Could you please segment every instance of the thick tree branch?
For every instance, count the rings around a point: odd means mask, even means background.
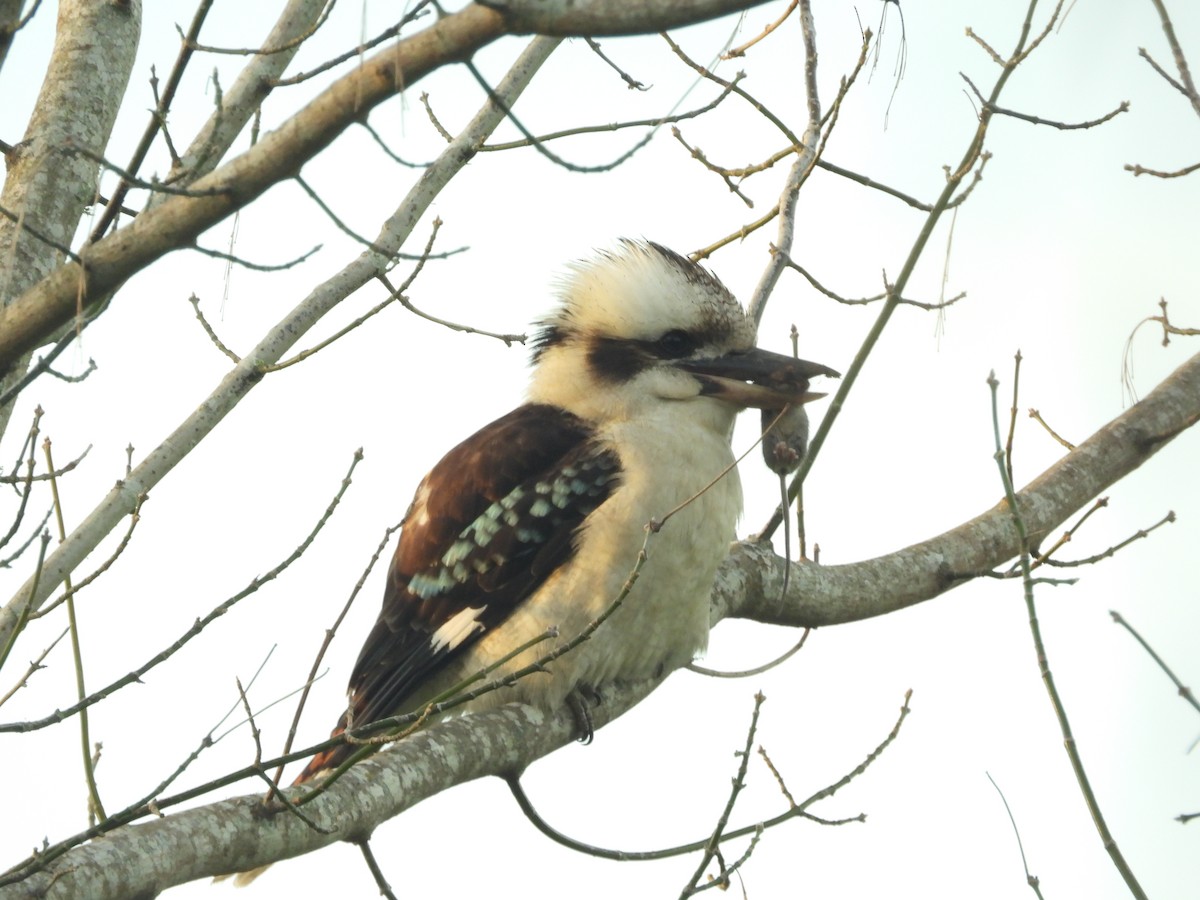
[[[480,4],[502,13],[510,29],[516,33],[533,33],[563,37],[576,36],[600,37],[654,33],[701,22],[747,9],[766,0],[636,0],[479,0]]]
[[[303,808],[316,829],[286,811],[264,818],[260,796],[234,798],[125,828],[71,851],[48,869],[19,883],[0,888],[1,900],[28,898],[92,900],[155,896],[166,888],[200,878],[243,870],[314,851],[337,841],[366,839],[375,827],[450,785],[492,774],[520,771],[528,762],[572,741],[576,727],[568,710],[556,717],[545,717],[530,707],[512,705],[481,715],[453,719],[429,728],[354,766],[330,788]],[[624,691],[612,696],[599,712],[628,708]]]
[[[615,33],[608,30],[592,31],[589,18],[549,14],[526,16],[524,6],[511,12],[511,21],[502,12],[473,4],[458,13],[440,18],[434,25],[366,59],[242,155],[191,185],[200,196],[172,196],[140,214],[133,222],[88,248],[83,265],[73,263],[59,267],[0,311],[0,375],[10,370],[28,353],[73,319],[78,308],[112,291],[131,276],[171,251],[189,245],[198,235],[256,199],[271,186],[293,175],[355,122],[365,117],[372,109],[447,63],[463,60],[504,34],[528,30],[553,35]],[[752,5],[752,0],[709,0],[696,4],[665,0],[651,0],[629,6],[635,11],[612,18],[620,23],[619,33],[645,33],[702,20]]]
[[[244,870],[316,850],[336,841],[365,839],[376,826],[446,788],[484,776],[519,772],[535,760],[570,742],[577,726],[569,709],[548,716],[528,707],[515,705],[435,724],[354,767],[305,809],[320,831],[286,813],[262,818],[259,797],[239,797],[116,830],[98,841],[72,849],[46,871],[0,890],[0,900],[32,898],[87,898],[150,897],[173,884],[221,873]],[[740,543],[722,567],[713,595],[713,623],[730,616],[789,625],[833,625],[883,614],[932,598],[967,580],[968,574],[998,565],[1018,553],[1017,538],[1004,503],[945,534],[882,558],[844,566],[792,564],[789,593],[780,604],[783,561],[764,543]],[[1183,364],[1143,400],[1105,426],[1017,495],[1028,530],[1036,541],[1200,419],[1200,353]],[[603,702],[593,713],[596,727],[614,720],[654,690],[660,681],[606,687]]]
[[[97,165],[81,155],[62,157],[61,147],[71,146],[95,153],[104,151],[131,73],[140,31],[141,3],[77,1],[60,4],[55,44],[35,107],[21,142],[6,155],[6,175],[0,206],[15,213],[19,220],[0,219],[0,322],[6,322],[16,298],[50,273],[59,262],[58,246],[69,245],[85,209],[94,201],[97,185]],[[38,342],[15,349],[0,367],[0,395],[23,376],[30,351],[50,335],[47,330]],[[69,321],[76,308],[76,293],[72,288],[63,322]],[[0,407],[0,435],[5,431],[11,404]],[[0,324],[0,342],[8,340],[10,324]]]
[[[214,169],[270,92],[275,81],[279,78],[321,18],[327,7],[325,0],[290,0],[263,44],[265,50],[255,55],[240,72],[233,86],[222,94],[220,103],[177,162],[165,180],[176,187],[186,185]],[[160,108],[152,112],[152,122],[133,154],[129,169],[136,173],[164,124],[173,94],[195,49],[185,35],[184,43],[160,101]],[[124,178],[114,192],[103,215],[93,231],[93,240],[99,239],[115,219],[129,185]],[[151,207],[165,200],[168,195],[159,193],[151,196],[147,205]],[[200,23],[194,21],[193,29],[198,33]]]
[[[488,101],[474,119],[422,175],[383,226],[372,244],[384,252],[366,252],[310,293],[229,371],[202,405],[125,477],[48,558],[36,578],[30,578],[0,612],[0,646],[5,646],[27,606],[30,612],[39,607],[67,574],[74,570],[135,504],[138,496],[145,494],[187,456],[262,379],[265,372],[314,325],[348,295],[386,270],[389,260],[386,254],[397,252],[441,189],[463,168],[504,117],[504,108],[511,107],[558,42],[552,38],[534,40],[495,91],[505,101],[503,107]],[[114,238],[131,229],[119,230]],[[169,200],[158,209],[170,206]]]
[[[272,90],[273,83],[282,76],[288,65],[304,44],[305,36],[310,34],[327,12],[328,4],[323,0],[289,0],[263,44],[263,50],[247,62],[232,86],[225,90],[220,107],[197,133],[186,151],[181,154],[180,162],[167,179],[176,184],[181,177],[188,184],[215,167]],[[156,205],[160,200],[151,197],[150,206]]]
[[[2,68],[15,33],[22,17],[23,0],[0,0],[0,68]]]
[[[79,304],[105,294],[165,254],[190,244],[198,235],[255,199],[271,186],[291,176],[353,123],[379,104],[446,63],[464,59],[505,32],[504,21],[497,13],[472,5],[368,59],[330,87],[274,131],[264,136],[254,147],[190,186],[201,196],[173,196],[139,215],[133,222],[88,248],[84,265],[63,265],[0,311],[0,373],[8,370],[22,354],[40,345],[53,331],[71,321]]]
[[[1020,544],[1005,501],[971,520],[932,539],[872,560],[837,566],[792,563],[787,596],[781,599],[783,562],[767,544],[740,543],[720,571],[714,599],[714,621],[730,616],[777,624],[811,627],[844,623],[881,615],[928,600],[1018,555]],[[1088,502],[1141,465],[1200,418],[1200,357],[1199,353],[1182,364],[1148,396],[1095,433],[1017,494],[1033,547]]]

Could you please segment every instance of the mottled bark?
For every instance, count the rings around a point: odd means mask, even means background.
[[[7,171],[0,206],[8,214],[0,218],[0,316],[7,312],[10,303],[64,262],[61,248],[69,247],[84,212],[95,200],[99,169],[96,163],[72,149],[103,153],[128,85],[140,34],[141,0],[64,0],[59,5],[56,41],[38,99],[22,141],[6,155]],[[23,376],[33,345],[27,345],[0,367],[0,394]],[[11,402],[0,409],[0,436],[4,433],[12,407]],[[77,272],[73,280],[78,289],[81,275]]]
[[[170,886],[210,875],[245,870],[317,850],[334,842],[366,838],[376,826],[443,790],[480,777],[520,772],[535,760],[570,742],[578,728],[568,708],[549,715],[517,704],[485,713],[441,722],[352,767],[326,794],[304,808],[317,830],[286,812],[263,818],[259,796],[239,797],[120,828],[100,840],[73,848],[42,872],[0,889],[0,900],[151,897]],[[877,559],[843,566],[792,564],[789,593],[781,600],[783,561],[765,544],[739,543],[721,569],[713,595],[713,623],[731,616],[789,625],[828,625],[880,615],[936,596],[965,581],[968,574],[996,566],[1018,554],[1020,547],[1007,505],[1003,503],[939,537]],[[1020,492],[1017,499],[1032,539],[1043,537],[1089,500],[1133,470],[1200,418],[1200,357],[1194,356],[1136,406],[1105,426]],[[606,687],[603,702],[594,712],[595,728],[618,717],[650,694],[662,680]]]

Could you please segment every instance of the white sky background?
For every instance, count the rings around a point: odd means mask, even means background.
[[[999,500],[986,377],[995,368],[1008,409],[1014,351],[1023,352],[1015,464],[1024,485],[1063,452],[1023,411],[1032,406],[1076,443],[1123,410],[1122,355],[1128,334],[1166,298],[1176,324],[1200,326],[1200,174],[1164,182],[1123,172],[1125,162],[1172,170],[1197,160],[1198,123],[1186,101],[1136,56],[1143,45],[1166,67],[1172,62],[1151,3],[1083,2],[1011,80],[1001,105],[1068,122],[1096,118],[1127,99],[1132,111],[1097,130],[1065,132],[998,118],[985,177],[956,219],[945,294],[969,294],[943,315],[898,309],[806,483],[808,533],[826,563],[852,562],[895,550],[949,529]],[[981,581],[894,616],[815,632],[801,655],[761,678],[715,682],[684,672],[585,747],[570,747],[531,767],[525,785],[549,822],[586,842],[640,850],[702,838],[720,813],[757,690],[767,694],[758,737],[801,797],[850,771],[889,731],[908,687],[914,709],[898,740],[866,774],[814,811],[833,819],[867,812],[867,822],[832,829],[795,821],[765,836],[743,875],[749,896],[1029,897],[1011,825],[985,771],[1002,786],[1047,897],[1126,897],[1082,803],[1036,665],[1019,583]],[[89,687],[97,689],[140,663],[299,544],[335,492],[357,446],[367,454],[341,507],[308,555],[144,680],[92,709],[92,738],[105,744],[98,785],[110,811],[139,796],[175,768],[237,700],[234,676],[246,681],[275,647],[250,696],[260,707],[300,685],[320,641],[387,526],[399,521],[420,475],[451,445],[516,403],[525,379],[525,349],[447,331],[394,307],[314,359],[268,378],[152,494],[126,556],[78,601]],[[1191,685],[1200,682],[1195,548],[1200,544],[1197,437],[1187,433],[1114,489],[1065,556],[1096,554],[1175,509],[1180,520],[1037,598],[1050,661],[1103,811],[1127,859],[1152,897],[1194,897],[1200,871],[1197,833],[1172,819],[1200,808],[1195,740],[1200,720],[1107,610],[1119,609]],[[61,484],[68,524],[79,522],[124,471],[126,444],[139,460],[203,400],[228,369],[185,302],[193,291],[225,342],[239,352],[360,251],[291,183],[241,213],[234,252],[256,262],[279,262],[324,244],[306,265],[266,275],[178,252],[132,280],[60,369],[100,368],[79,386],[44,378],[24,394],[0,455],[9,467],[37,402],[60,464],[93,443],[87,462]],[[432,207],[444,222],[437,246],[470,251],[428,266],[409,294],[419,308],[487,330],[519,333],[548,308],[564,263],[625,236],[648,237],[688,253],[754,219],[773,204],[787,164],[749,182],[750,211],[664,131],[626,165],[607,175],[568,174],[529,149],[478,156]],[[977,122],[960,70],[986,92],[999,71],[963,30],[969,25],[1003,53],[1014,45],[1024,6],[979,1],[905,5],[909,59],[884,128],[901,28],[890,7],[877,72],[854,87],[826,153],[828,160],[930,201],[964,151]],[[377,831],[372,843],[398,895],[517,896],[540,884],[567,887],[575,897],[677,896],[696,859],[625,865],[576,856],[536,834],[495,779],[446,792]],[[924,214],[820,170],[802,192],[794,256],[843,295],[874,294],[899,271]],[[578,40],[560,46],[516,108],[533,132],[663,115],[695,81],[658,38],[603,41],[606,52],[653,90],[633,93]],[[7,771],[0,830],[5,866],[87,824],[76,720],[32,735],[0,735]],[[362,129],[351,129],[303,175],[358,232],[372,236],[415,177],[386,159]],[[801,328],[801,355],[844,370],[878,312],[824,299],[790,272],[776,290],[759,342],[786,353],[788,324]],[[403,157],[430,161],[442,146],[416,97],[425,90],[445,127],[457,132],[484,99],[467,71],[454,66],[376,111],[370,121]],[[149,67],[168,73],[190,5],[147,3],[140,58],[108,156],[124,162],[147,122]],[[357,849],[343,845],[277,866],[243,896],[377,895]],[[796,22],[723,72],[749,71],[743,86],[802,131],[802,47]],[[319,741],[337,716],[350,666],[379,606],[382,563],[342,629],[306,715],[302,740]],[[771,126],[733,97],[713,116],[680,127],[715,162],[743,166],[784,145]],[[19,141],[40,80],[54,19],[48,7],[18,40],[0,76],[0,138]],[[397,5],[343,2],[289,71],[302,71],[393,22]],[[816,3],[822,102],[857,58],[860,38],[853,5]],[[714,631],[708,666],[755,666],[790,646],[795,633],[730,621]],[[194,64],[171,114],[172,135],[185,144],[212,108],[211,67],[232,85],[239,59],[204,56]],[[42,716],[75,698],[67,643],[1,714],[3,722]],[[257,46],[278,4],[217,3],[202,37],[210,45]],[[685,48],[703,62],[778,16],[781,3],[679,33]],[[1143,395],[1197,347],[1146,326],[1133,343],[1137,387]],[[709,261],[743,299],[758,280],[774,225]],[[253,759],[245,727],[204,754],[177,786],[200,783]],[[733,823],[753,823],[785,805],[757,757]],[[754,454],[743,470],[748,496],[743,535],[761,527],[778,491]],[[640,132],[555,142],[553,151],[583,165],[613,160]],[[948,215],[906,295],[936,301],[941,290]],[[0,679],[0,693],[65,624],[36,622]],[[1170,12],[1193,65],[1200,65],[1200,9],[1175,0]],[[264,107],[264,129],[279,123],[317,88],[277,90]],[[525,42],[507,38],[476,57],[494,83]],[[317,329],[323,337],[383,298],[369,285]],[[268,752],[280,747],[293,709],[289,702],[259,718]],[[205,247],[228,248],[228,221],[202,238]],[[29,575],[29,562],[4,575],[5,598]],[[200,883],[173,891],[180,898],[234,890]],[[698,107],[717,93],[705,82],[683,102]],[[868,2],[858,12],[877,31],[880,4]],[[418,253],[428,232],[420,227],[406,249]],[[162,149],[146,171],[168,168]],[[754,440],[748,417],[737,446]]]

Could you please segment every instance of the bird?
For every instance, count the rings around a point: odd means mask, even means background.
[[[348,704],[332,734],[416,710],[487,667],[503,662],[489,677],[513,673],[583,632],[619,598],[620,606],[583,642],[515,683],[470,700],[467,710],[481,710],[516,701],[551,711],[582,696],[602,697],[604,685],[658,677],[689,662],[706,647],[709,633],[709,597],[718,565],[728,552],[743,503],[731,442],[734,418],[741,409],[798,407],[823,395],[809,390],[810,378],[839,375],[828,366],[756,348],[754,324],[730,291],[708,269],[654,242],[626,240],[569,267],[555,309],[540,322],[532,342],[532,373],[524,402],[453,447],[423,478],[408,509],[386,580],[381,611],[357,658],[348,684]],[[346,742],[316,754],[296,779],[298,785],[319,778],[351,759],[360,748]],[[645,544],[646,558],[632,587],[622,595]],[[515,650],[545,634],[554,635],[505,660]],[[580,724],[590,739],[590,720]]]

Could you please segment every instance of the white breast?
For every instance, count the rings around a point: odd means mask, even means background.
[[[709,596],[716,569],[728,550],[742,502],[740,483],[731,465],[733,459],[727,437],[727,417],[716,416],[701,424],[690,404],[680,404],[677,413],[615,424],[600,432],[600,439],[614,448],[622,461],[622,484],[588,519],[579,535],[577,553],[504,623],[482,637],[439,683],[439,689],[462,679],[554,625],[559,629],[558,639],[540,644],[503,668],[505,672],[530,663],[558,643],[571,640],[620,597],[627,579],[634,573],[644,541],[647,555],[636,582],[615,613],[583,644],[551,663],[553,678],[538,673],[474,703],[476,708],[517,700],[553,708],[580,682],[597,688],[613,680],[641,680],[685,664],[706,646],[709,627]],[[646,525],[669,516],[646,543]],[[671,512],[699,493],[684,508]]]

